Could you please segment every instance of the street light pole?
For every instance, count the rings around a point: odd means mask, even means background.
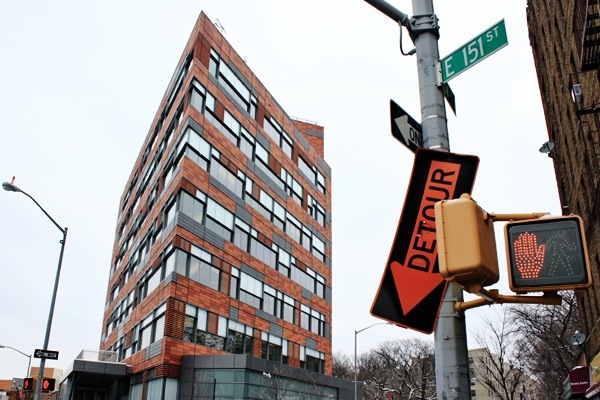
[[[31,359],[31,355],[29,355],[17,349],[10,346],[0,345],[0,348],[6,348],[11,349],[29,358],[29,360],[27,370],[25,377],[29,377],[28,376],[30,372]]]
[[[61,246],[54,286],[49,313],[48,318],[42,351],[48,350],[48,344],[50,336],[55,304],[63,258],[67,235],[68,227],[62,228],[46,211],[34,198],[11,183],[5,182],[2,185],[3,189],[7,191],[18,192],[22,193],[33,201],[61,232],[63,236],[62,240],[60,240]],[[39,400],[45,365],[45,358],[41,358],[37,383],[34,398],[34,400]]]
[[[355,330],[354,339],[354,400],[358,400],[357,397],[357,337],[358,333],[360,333],[368,329],[377,325],[381,325],[385,324],[388,325],[392,325],[392,323],[384,322],[378,322],[380,323],[375,323],[364,328],[359,330]]]

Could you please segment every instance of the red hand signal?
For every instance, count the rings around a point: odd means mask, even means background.
[[[534,278],[538,278],[541,268],[543,267],[546,247],[546,245],[544,244],[537,246],[537,235],[527,232],[519,235],[518,239],[513,244],[514,249],[515,263],[520,273],[522,278],[527,279]]]

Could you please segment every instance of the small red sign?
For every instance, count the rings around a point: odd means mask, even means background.
[[[569,378],[572,394],[578,394],[585,393],[589,389],[590,385],[590,368],[587,366],[580,366],[576,367],[569,372]]]

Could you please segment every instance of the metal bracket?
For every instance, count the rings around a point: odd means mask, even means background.
[[[481,297],[482,298],[464,302],[459,302],[455,303],[455,309],[457,312],[461,312],[484,305],[499,304],[511,303],[530,304],[560,305],[562,301],[562,297],[555,292],[543,292],[543,295],[539,296],[528,296],[520,295],[516,296],[512,295],[503,295],[499,293],[497,289],[486,290],[480,287],[478,292],[471,292]]]
[[[428,14],[426,15],[417,15],[413,16],[410,20],[410,34],[413,41],[415,37],[422,33],[429,32],[434,32],[439,40],[439,30],[438,19],[435,14]]]

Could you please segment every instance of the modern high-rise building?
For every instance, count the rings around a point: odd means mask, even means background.
[[[201,13],[149,130],[120,201],[100,346],[104,354],[113,354],[116,364],[125,364],[130,369],[105,373],[105,393],[107,399],[127,395],[132,399],[352,399],[353,383],[332,377],[332,287],[331,170],[324,158],[324,128],[314,123],[293,119],[286,113],[205,14]],[[85,378],[86,367],[76,365],[70,373]],[[89,364],[87,376],[101,368]]]
[[[542,144],[540,151],[548,153],[553,160],[561,206],[565,215],[573,213],[583,217],[592,273],[593,285],[587,289],[576,291],[583,326],[574,328],[582,331],[585,338],[580,359],[580,365],[589,365],[593,368],[592,387],[586,398],[597,398],[600,386],[600,162],[600,2],[596,0],[527,0],[527,18],[530,38],[548,130],[549,142]]]

